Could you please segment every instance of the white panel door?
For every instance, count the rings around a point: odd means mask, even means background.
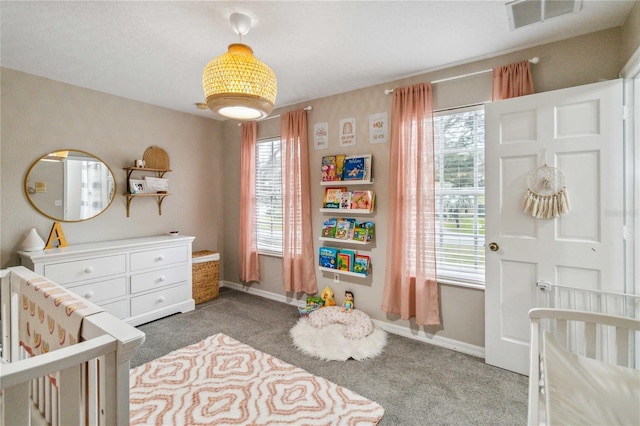
[[[592,289],[624,291],[623,242],[623,91],[622,80],[615,80],[490,103],[486,108],[486,226],[485,363],[528,375],[529,355],[529,332],[528,311],[536,305],[536,280],[545,280],[560,285]],[[527,189],[527,174],[546,163],[564,172],[571,210],[558,219],[538,219],[523,213],[523,202]]]

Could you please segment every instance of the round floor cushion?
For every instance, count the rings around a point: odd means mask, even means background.
[[[305,354],[325,360],[336,360],[345,361],[351,358],[358,360],[364,360],[374,358],[380,354],[386,344],[387,336],[386,332],[380,328],[375,326],[369,317],[364,312],[356,310],[347,313],[340,312],[340,307],[326,307],[313,312],[307,317],[300,318],[290,332],[294,345]]]

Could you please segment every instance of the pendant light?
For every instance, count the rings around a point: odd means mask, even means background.
[[[212,60],[205,68],[203,72],[203,85],[206,103],[209,109],[215,113],[225,117],[244,120],[253,120],[266,117],[273,111],[277,90],[277,82],[275,74],[269,67],[254,56],[251,47],[241,43],[235,43],[228,46],[228,52]],[[251,26],[251,17],[241,13],[233,13],[230,17],[231,27],[240,36],[247,34]]]

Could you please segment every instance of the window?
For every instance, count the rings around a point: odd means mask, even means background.
[[[451,110],[437,114],[434,118],[436,172],[436,251],[438,274],[438,279],[477,284],[484,284],[485,201],[484,194],[484,109],[479,107]]]
[[[257,140],[256,149],[256,213],[257,245],[258,253],[282,256],[283,226],[281,184],[281,147],[280,138]]]

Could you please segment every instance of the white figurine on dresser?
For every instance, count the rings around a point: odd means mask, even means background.
[[[23,265],[69,289],[103,308],[113,315],[135,326],[176,313],[191,311],[196,307],[192,295],[192,243],[195,237],[189,236],[155,236],[130,239],[73,245],[68,247],[37,251],[19,251]]]

